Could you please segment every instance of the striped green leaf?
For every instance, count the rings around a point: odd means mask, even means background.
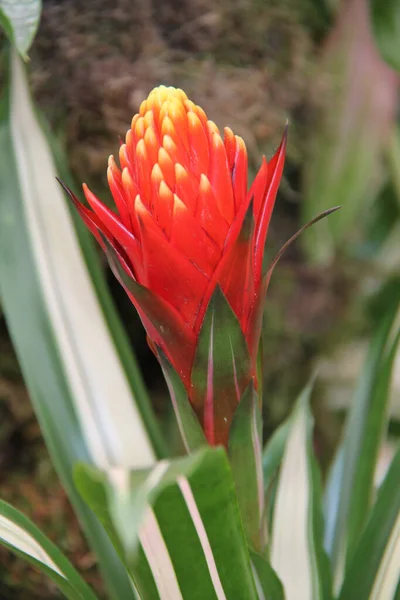
[[[276,477],[284,452],[290,430],[291,421],[289,419],[282,423],[274,432],[268,441],[263,451],[263,465],[264,485],[265,491],[267,494]]]
[[[175,415],[177,423],[185,449],[189,453],[197,450],[207,443],[203,431],[197,418],[192,408],[185,388],[180,378],[162,350],[158,347],[157,351],[162,370],[167,383]]]
[[[142,598],[146,600],[170,598],[175,600],[252,599],[258,598],[251,569],[250,561],[237,503],[232,475],[224,448],[206,448],[190,456],[170,461],[164,460],[151,469],[135,472],[117,468],[99,474],[82,466],[78,468],[76,482],[86,500],[98,511],[98,491],[94,493],[93,481],[103,486],[105,502],[100,509],[99,518],[116,532],[123,559]]]
[[[22,57],[26,59],[27,53],[35,35],[39,22],[41,12],[42,4],[41,0],[0,0],[0,24],[4,29],[9,39],[15,46]]]
[[[32,104],[22,63],[14,52],[11,56],[11,79],[1,106],[0,121],[0,145],[2,158],[0,166],[0,289],[4,312],[36,413],[56,469],[79,516],[87,536],[99,558],[103,573],[114,596],[129,600],[133,595],[130,584],[116,555],[104,532],[77,493],[72,482],[72,467],[78,459],[105,468],[115,463],[133,468],[149,466],[155,462],[158,435],[139,374],[104,283],[90,242],[82,230],[79,240],[65,199],[57,182],[54,161]]]
[[[11,551],[22,558],[47,575],[56,585],[66,598],[73,600],[96,600],[96,596],[65,557],[49,539],[25,516],[7,503],[0,501],[0,544],[6,547]]]
[[[249,545],[256,550],[261,551],[264,544],[264,492],[262,462],[262,419],[258,396],[252,384],[249,384],[234,415],[229,435],[228,446],[228,452],[235,482],[237,495],[244,527]]]
[[[374,475],[380,446],[385,433],[391,376],[398,340],[388,343],[388,337],[398,308],[393,304],[380,324],[372,341],[347,419],[343,440],[332,467],[326,488],[325,501],[325,547],[332,561],[336,590],[341,584],[346,561],[349,557],[365,524],[373,498],[374,488]]]
[[[327,220],[319,227],[310,229],[303,239],[310,260],[328,265],[336,254],[343,256],[348,248],[358,239],[355,234],[360,232],[360,225],[378,192],[382,181],[381,160],[396,120],[396,109],[398,100],[397,75],[381,59],[371,34],[368,11],[368,2],[382,8],[382,13],[390,14],[392,5],[399,0],[350,0],[345,2],[338,2],[338,17],[316,67],[317,76],[323,78],[326,85],[317,120],[308,141],[308,155],[303,167],[304,197],[301,208],[305,220],[325,207],[340,201],[342,209],[335,219]],[[394,51],[399,45],[392,28],[391,39]],[[395,26],[387,19],[385,24]]]
[[[285,597],[283,587],[275,572],[266,558],[260,554],[251,551],[251,561],[253,573],[259,600],[284,600]]]
[[[319,477],[312,446],[313,420],[309,407],[309,399],[311,391],[310,385],[302,393],[289,420],[289,430],[281,465],[274,506],[270,547],[271,564],[283,584],[286,600],[297,600],[301,598],[312,600],[331,599],[329,570],[322,546],[321,493]]]
[[[357,598],[367,598],[371,600],[398,600],[400,589],[400,463],[400,449],[398,449],[383,483],[379,491],[378,496],[365,528],[359,539],[347,568],[342,588],[339,595],[339,600],[353,600]]]

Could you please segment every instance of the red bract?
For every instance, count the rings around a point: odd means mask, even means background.
[[[133,120],[119,151],[120,169],[112,156],[109,160],[108,181],[118,212],[111,211],[84,185],[84,193],[92,211],[73,199],[84,221],[103,246],[105,237],[129,278],[141,286],[134,288],[124,284],[143,321],[152,347],[161,347],[181,377],[190,395],[191,373],[198,337],[209,301],[217,286],[221,288],[236,315],[248,344],[254,367],[260,332],[260,315],[263,294],[262,269],[265,240],[283,167],[286,141],[285,135],[275,155],[268,163],[264,158],[260,169],[249,191],[247,184],[247,155],[244,141],[226,127],[223,139],[215,123],[208,120],[203,110],[188,99],[183,90],[161,86],[152,91]],[[243,223],[251,215],[251,231],[243,236]]]

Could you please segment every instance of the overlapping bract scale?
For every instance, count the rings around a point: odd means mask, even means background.
[[[244,141],[227,127],[222,138],[217,126],[209,120],[203,110],[191,101],[182,90],[161,86],[154,89],[142,103],[119,150],[119,166],[112,156],[109,160],[107,175],[116,210],[109,209],[84,185],[84,192],[91,211],[72,198],[84,221],[101,244],[105,237],[127,275],[139,285],[151,291],[151,303],[160,303],[159,309],[145,310],[146,314],[162,314],[162,306],[171,306],[171,314],[176,321],[176,327],[168,327],[166,335],[178,335],[179,331],[192,331],[194,336],[185,335],[185,343],[194,346],[187,349],[187,356],[194,356],[196,343],[209,302],[217,286],[221,288],[237,318],[248,343],[255,345],[251,319],[256,320],[254,307],[259,305],[262,292],[262,265],[265,241],[284,162],[286,135],[271,162],[264,161],[249,191],[247,181],[247,154]],[[183,379],[186,386],[190,390],[190,365],[170,352],[180,340],[162,342],[162,327],[157,330],[157,341]],[[144,324],[151,338],[148,319]],[[140,306],[140,299],[136,298],[135,306]]]

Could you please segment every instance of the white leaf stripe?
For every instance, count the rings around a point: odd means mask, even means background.
[[[369,600],[393,600],[395,596],[395,592],[400,580],[400,512],[394,524],[394,525],[387,544],[377,573]]]
[[[156,517],[152,509],[148,506],[144,520],[139,536],[141,544],[150,568],[161,600],[183,600],[183,598],[171,559]]]
[[[302,598],[309,600],[313,599],[313,579],[308,532],[310,497],[308,481],[309,477],[306,450],[306,439],[307,423],[305,410],[301,409],[296,415],[287,443],[284,455],[278,484],[273,521],[271,548],[271,564],[284,586],[286,600],[298,600]]]
[[[266,598],[263,590],[262,585],[260,580],[256,569],[253,563],[251,565],[252,571],[259,600],[266,600]]]
[[[0,514],[0,539],[4,541],[7,544],[29,556],[40,562],[55,572],[62,577],[65,578],[64,574],[54,562],[42,546],[25,530],[11,520]]]
[[[144,467],[154,463],[155,456],[139,412],[133,400],[129,385],[109,333],[106,322],[84,263],[74,228],[61,191],[55,179],[56,174],[53,161],[47,143],[35,117],[21,61],[14,52],[12,59],[11,110],[10,117],[11,131],[28,229],[44,300],[66,372],[71,393],[89,451],[94,463],[100,467],[106,468],[113,464],[136,468]],[[35,156],[35,166],[31,163]]]
[[[188,480],[184,476],[179,476],[177,480],[183,497],[185,501],[201,544],[215,591],[218,600],[226,600],[226,598],[221,582],[206,530],[200,514]]]
[[[146,510],[144,521],[139,533],[139,538],[161,600],[174,599],[179,600],[182,596],[175,570],[173,564],[173,559],[163,537],[162,528],[153,510],[148,506]],[[184,500],[194,528],[204,554],[205,561],[217,600],[227,600],[220,578],[207,533],[189,482],[185,476],[177,476],[177,484]],[[170,464],[164,461],[152,470],[143,484],[149,492],[160,483]],[[112,477],[114,483],[119,483],[122,479]],[[126,489],[124,482],[121,488]]]

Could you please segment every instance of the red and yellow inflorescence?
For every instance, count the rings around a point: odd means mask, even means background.
[[[105,237],[113,248],[124,270],[131,279],[150,292],[152,297],[173,327],[156,327],[143,299],[127,290],[141,317],[153,348],[160,347],[179,373],[190,395],[191,370],[199,333],[209,301],[216,287],[220,286],[239,322],[254,360],[258,347],[263,289],[262,264],[266,236],[283,168],[286,137],[269,163],[265,158],[249,190],[247,184],[248,163],[244,140],[226,127],[223,138],[216,124],[209,120],[203,110],[191,101],[182,90],[160,86],[151,92],[134,117],[119,152],[120,169],[111,155],[108,167],[108,181],[117,212],[110,210],[84,184],[83,189],[91,210],[72,197],[83,219],[103,247]],[[248,233],[243,236],[243,224],[250,214],[252,224]]]

